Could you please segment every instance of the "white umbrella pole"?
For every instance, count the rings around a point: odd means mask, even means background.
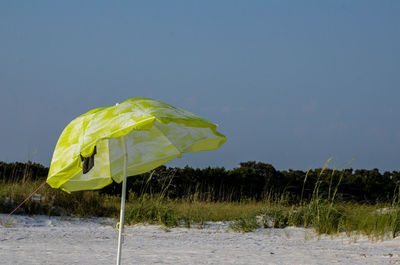
[[[118,248],[117,261],[117,265],[120,265],[121,261],[121,253],[123,237],[122,232],[123,234],[124,224],[124,217],[125,207],[126,189],[127,169],[127,163],[128,157],[126,144],[125,140],[125,136],[121,137],[122,141],[122,144],[124,156],[124,160],[123,179],[122,191],[121,200],[121,205],[120,218],[119,229]]]

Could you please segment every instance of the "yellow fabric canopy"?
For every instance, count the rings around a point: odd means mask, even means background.
[[[68,192],[74,191],[99,189],[115,181],[119,184],[123,179],[123,149],[122,136],[125,136],[126,151],[128,156],[127,167],[127,176],[134,176],[151,170],[187,152],[196,152],[216,149],[226,141],[225,136],[217,132],[217,125],[187,111],[155,100],[144,98],[134,98],[117,105],[103,108],[94,109],[74,119],[64,130],[59,139],[54,152],[47,181],[52,188],[60,188]],[[90,169],[82,170],[87,164],[89,160]]]

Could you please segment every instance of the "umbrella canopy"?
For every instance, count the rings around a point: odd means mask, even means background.
[[[74,119],[64,130],[59,139],[54,152],[47,181],[51,187],[61,189],[68,192],[74,191],[99,189],[115,181],[119,183],[123,181],[124,157],[124,148],[127,154],[126,168],[128,176],[138,175],[153,169],[187,152],[196,152],[216,149],[226,141],[226,137],[216,131],[217,125],[187,111],[155,100],[144,98],[134,98],[114,106],[94,109]]]

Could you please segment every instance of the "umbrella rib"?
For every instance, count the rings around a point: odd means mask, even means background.
[[[184,147],[182,151],[178,150],[176,147],[176,146],[173,142],[172,143],[169,139],[164,133],[156,124],[155,122],[154,126],[158,127],[157,128],[171,144],[176,148],[180,154],[185,153],[189,152],[188,151],[184,151],[187,149],[195,144],[196,144],[203,141],[211,139],[204,136],[198,140],[194,142],[192,142]],[[212,130],[214,129],[210,128],[208,129]]]
[[[178,152],[178,154],[182,154],[182,153],[170,139],[166,136],[162,130],[163,129],[160,129],[157,125],[155,121],[155,124],[152,126],[156,127],[156,128],[163,136]]]
[[[120,132],[120,131],[127,130],[127,129],[128,128],[124,127],[120,129],[107,134],[102,137],[95,140],[88,144],[85,144],[86,147],[83,149],[85,149],[90,146],[95,145],[96,145],[98,141],[106,139],[114,138],[118,138],[124,136],[122,135],[121,135],[117,137],[110,137],[110,135],[114,135]],[[128,127],[133,127],[147,122],[150,120],[154,120],[157,118],[154,116],[150,116],[152,117],[149,117],[140,121],[141,122],[136,122],[130,126]],[[134,129],[130,129],[125,135],[126,135]]]
[[[90,177],[90,179],[83,179],[77,180],[69,179],[69,181],[74,182],[82,181],[83,182],[88,181],[94,179],[100,179],[105,178],[107,179],[111,177],[107,176],[103,176],[101,177]]]

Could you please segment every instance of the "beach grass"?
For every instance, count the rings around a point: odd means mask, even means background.
[[[206,222],[229,221],[244,220],[250,218],[254,218],[263,212],[264,203],[253,201],[244,203],[236,202],[214,202],[192,201],[181,199],[172,200],[168,199],[159,200],[157,197],[145,196],[128,201],[125,215],[128,223],[133,224],[146,222],[153,224],[160,224],[168,226],[175,226],[179,224],[189,227],[195,226],[200,227]]]
[[[145,223],[162,225],[168,227],[182,226],[187,227],[202,227],[208,222],[224,221],[229,222],[232,231],[251,232],[258,228],[282,228],[290,226],[313,228],[319,234],[337,235],[343,232],[350,236],[355,233],[366,235],[372,240],[381,240],[389,237],[393,238],[400,235],[400,205],[399,194],[394,195],[392,203],[365,204],[354,202],[339,202],[334,199],[338,186],[332,187],[332,194],[325,198],[318,194],[318,188],[317,183],[313,197],[310,201],[301,200],[296,204],[289,205],[284,196],[268,196],[263,201],[245,200],[241,202],[227,201],[222,202],[198,201],[191,198],[171,199],[165,196],[165,191],[158,194],[150,194],[144,193],[140,195],[130,192],[126,204],[125,223],[130,224]],[[97,191],[86,191],[67,193],[60,190],[44,186],[33,199],[28,200],[16,213],[76,216],[80,217],[103,216],[118,218],[120,205],[120,197],[103,194]],[[9,213],[33,191],[40,185],[42,181],[15,182],[0,184],[0,212]]]

